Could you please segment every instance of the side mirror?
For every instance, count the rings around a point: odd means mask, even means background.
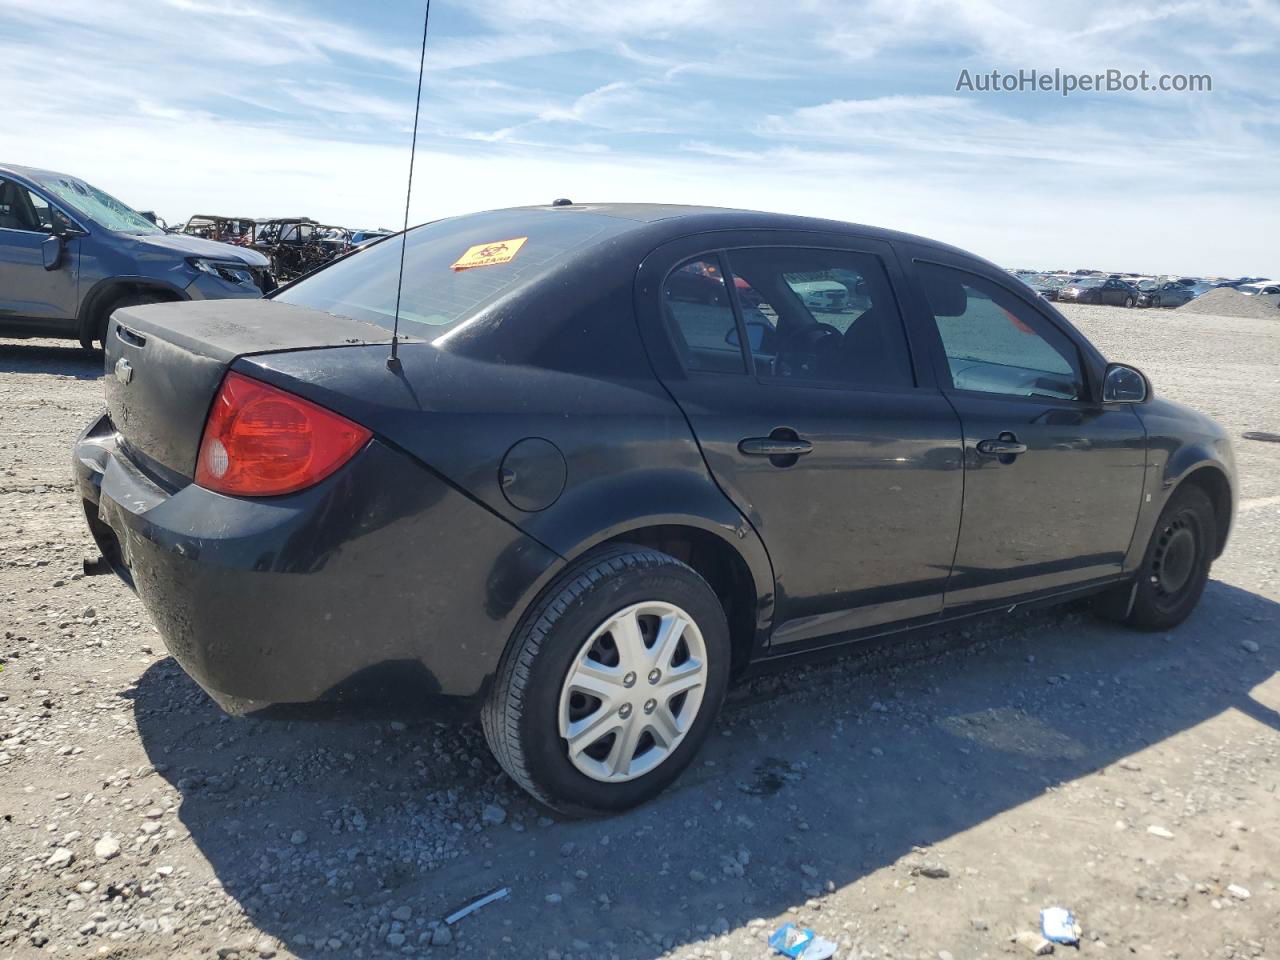
[[[41,244],[41,249],[43,266],[46,271],[53,271],[61,265],[64,249],[64,239],[58,235],[50,235]]]
[[[1141,403],[1146,401],[1152,393],[1146,376],[1134,367],[1121,364],[1109,364],[1105,369],[1102,390],[1102,402],[1107,403]]]

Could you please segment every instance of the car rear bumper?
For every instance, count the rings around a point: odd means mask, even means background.
[[[272,705],[380,695],[390,687],[474,701],[483,693],[519,615],[538,588],[559,568],[560,558],[478,504],[412,458],[374,439],[348,464],[314,488],[282,497],[255,499],[228,497],[191,485],[170,491],[140,469],[126,453],[110,419],[104,415],[87,429],[74,447],[73,474],[92,534],[107,563],[140,595],[173,657],[229,713],[247,713]]]

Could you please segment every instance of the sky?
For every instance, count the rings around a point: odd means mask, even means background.
[[[555,199],[697,203],[816,215],[898,229],[953,243],[1008,266],[1226,275],[1279,275],[1280,1],[1198,0],[1130,4],[986,0],[637,0],[599,4],[582,0],[435,0],[431,13],[411,221]],[[5,91],[0,161],[47,167],[80,176],[139,209],[153,209],[172,223],[196,212],[255,217],[301,215],[353,227],[398,227],[402,219],[423,13],[422,2],[313,0],[0,0],[0,91]],[[1077,93],[956,90],[961,74],[1031,71],[1209,74],[1212,91]]]

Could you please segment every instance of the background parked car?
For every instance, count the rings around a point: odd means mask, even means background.
[[[1195,298],[1196,294],[1192,288],[1176,281],[1165,281],[1154,288],[1140,294],[1139,305],[1153,307],[1178,307]]]
[[[1023,277],[1024,281],[1039,295],[1047,300],[1056,301],[1062,288],[1068,283],[1067,278],[1040,274]]]
[[[1245,284],[1240,285],[1237,289],[1243,294],[1251,296],[1260,295],[1273,295],[1280,294],[1280,283],[1273,281],[1268,282]]]
[[[1063,286],[1058,295],[1059,300],[1082,303],[1105,304],[1132,307],[1138,304],[1139,292],[1135,286],[1127,281],[1114,278],[1106,279],[1095,277],[1077,278]]]
[[[258,297],[276,287],[264,255],[199,237],[168,233],[123,203],[82,180],[56,172],[0,164],[0,335],[14,337],[62,337],[78,339],[85,348],[104,338],[110,313],[121,306],[168,301]]]

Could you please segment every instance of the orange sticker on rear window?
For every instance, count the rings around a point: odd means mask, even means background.
[[[456,261],[452,264],[452,270],[459,271],[479,267],[508,263],[515,257],[528,238],[521,237],[508,240],[472,246]]]

